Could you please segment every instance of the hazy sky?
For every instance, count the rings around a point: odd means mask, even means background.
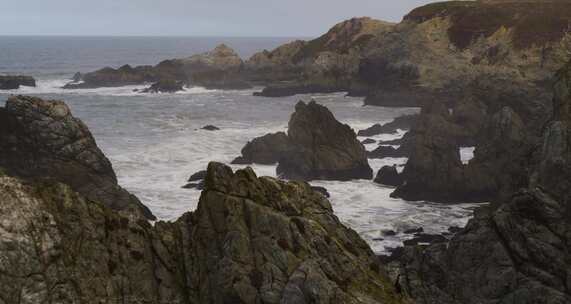
[[[434,1],[426,0],[254,0],[20,0],[14,1],[0,0],[0,35],[196,35],[219,36],[317,36],[339,21],[356,16],[368,16],[389,21],[400,21],[404,15],[414,7]]]

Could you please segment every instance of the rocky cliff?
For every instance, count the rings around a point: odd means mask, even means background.
[[[571,67],[570,62],[557,74],[553,104],[554,111],[549,123],[545,127],[537,157],[528,153],[528,181],[522,188],[505,197],[500,197],[489,207],[478,210],[465,229],[458,234],[447,244],[438,244],[427,247],[408,247],[400,261],[393,264],[392,275],[403,290],[421,303],[571,303],[571,296],[568,279],[571,273],[571,263],[569,259],[571,222],[569,201],[571,197],[570,186],[571,153],[569,147],[571,125],[569,120]],[[503,133],[518,137],[517,129],[505,128]],[[507,109],[499,121],[506,121],[510,115]]]
[[[302,101],[298,102],[288,124],[288,133],[279,132],[262,136],[251,141],[242,149],[242,156],[235,159],[232,163],[245,164],[252,163],[271,164],[278,163],[277,174],[283,178],[301,180],[313,180],[317,179],[332,180],[372,179],[372,170],[368,164],[366,151],[363,145],[357,140],[355,132],[347,125],[340,123],[326,107],[318,104],[313,100],[307,104]]]
[[[89,200],[65,185],[51,181],[29,182],[0,174],[0,236],[0,301],[4,303],[285,303],[406,303],[395,292],[374,255],[365,242],[354,231],[343,226],[335,216],[327,199],[302,182],[285,182],[270,178],[258,178],[250,168],[234,172],[223,164],[211,163],[208,168],[205,186],[196,211],[184,215],[174,223],[157,222],[153,228],[147,221],[117,213],[95,201]]]
[[[34,87],[36,86],[36,82],[34,78],[29,76],[12,76],[0,75],[0,90],[10,90],[17,89],[21,86],[25,86]]]
[[[7,99],[5,107],[0,107],[0,167],[8,174],[28,179],[49,178],[65,183],[88,199],[98,201],[116,210],[126,210],[130,209],[151,219],[155,218],[151,212],[136,198],[118,185],[116,176],[111,164],[98,147],[92,135],[82,121],[72,116],[70,109],[61,101],[49,101],[34,97],[20,96],[14,96]]]

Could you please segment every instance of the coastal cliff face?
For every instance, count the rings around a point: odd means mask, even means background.
[[[334,214],[330,202],[304,182],[287,182],[268,177],[257,177],[251,168],[235,171],[220,163],[210,163],[204,177],[204,187],[196,211],[187,213],[174,222],[157,222],[152,225],[141,214],[142,205],[134,196],[118,186],[110,163],[97,147],[87,127],[71,115],[69,108],[62,101],[48,101],[33,97],[15,96],[8,100],[5,108],[0,109],[0,303],[296,303],[408,303],[394,289],[377,257],[356,232],[344,226]]]
[[[2,217],[0,224],[0,271],[0,300],[4,303],[108,303],[112,302],[131,303],[406,303],[394,291],[372,251],[356,232],[343,226],[335,216],[327,199],[302,182],[285,182],[270,178],[258,178],[250,168],[234,172],[223,164],[210,163],[205,181],[205,187],[196,210],[171,223],[157,222],[154,227],[146,221],[115,212],[99,203],[85,198],[65,185],[53,182],[28,182],[4,175],[0,176],[0,210]]]
[[[499,196],[491,206],[478,210],[473,220],[447,244],[437,244],[426,247],[407,247],[399,261],[394,263],[391,270],[393,277],[403,290],[421,303],[567,303],[571,301],[569,281],[571,263],[569,259],[571,223],[569,202],[571,198],[570,178],[571,154],[569,150],[570,131],[569,108],[571,104],[571,62],[557,73],[553,104],[554,111],[551,119],[544,129],[537,155],[527,153],[527,165],[523,165],[523,171],[527,171],[527,183],[507,196]],[[521,135],[518,128],[503,128],[505,138],[518,139]],[[507,122],[507,109],[500,121]],[[511,152],[516,156],[519,149],[526,149],[525,145]]]
[[[431,4],[413,10],[398,24],[381,23],[370,19],[353,19],[337,25],[322,37],[306,42],[297,42],[277,49],[273,52],[262,52],[245,63],[248,68],[265,75],[272,71],[279,71],[281,83],[271,83],[261,95],[273,96],[297,94],[301,92],[343,90],[355,95],[366,95],[366,104],[393,106],[415,106],[434,99],[451,103],[464,95],[464,89],[472,85],[479,86],[483,78],[493,82],[509,80],[515,84],[508,89],[504,86],[491,87],[503,91],[517,91],[522,84],[533,87],[545,83],[569,58],[571,50],[571,36],[568,31],[571,20],[571,4],[564,1],[450,1]]]

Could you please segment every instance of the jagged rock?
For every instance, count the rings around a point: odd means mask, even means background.
[[[0,75],[0,90],[10,90],[17,89],[21,86],[25,86],[34,87],[36,86],[36,82],[34,78],[30,76],[4,76]]]
[[[328,191],[325,187],[317,186],[311,186],[311,189],[317,192],[322,194],[323,195],[327,198],[331,197],[330,196],[330,193]]]
[[[536,303],[571,303],[568,279],[571,274],[571,263],[568,258],[571,226],[569,175],[568,170],[571,156],[566,149],[570,124],[568,112],[571,98],[569,94],[571,63],[557,74],[553,118],[546,126],[543,138],[543,147],[538,158],[529,152],[521,170],[530,172],[528,188],[520,190],[508,197],[499,196],[492,206],[478,209],[466,228],[456,234],[448,244],[436,244],[427,248],[407,247],[398,262],[392,264],[391,273],[403,291],[421,303],[506,303],[510,302],[527,304]],[[498,132],[505,141],[519,142],[522,137],[521,129],[511,110],[507,108],[497,115],[496,121],[501,127]],[[556,161],[557,167],[549,166]]]
[[[78,82],[82,81],[83,77],[83,76],[80,72],[76,72],[71,79],[72,81],[77,83]]]
[[[343,226],[333,212],[330,204],[324,196],[315,192],[304,182],[285,182],[266,177],[258,178],[250,168],[235,172],[222,164],[210,163],[204,190],[195,213],[187,213],[173,223],[158,222],[152,227],[148,222],[115,213],[98,202],[87,200],[65,185],[54,183],[25,183],[10,177],[0,177],[0,211],[2,215],[0,251],[0,294],[6,303],[32,302],[41,303],[52,301],[60,303],[99,302],[113,302],[119,299],[128,303],[283,303],[406,303],[395,292],[372,251],[356,232]]]
[[[274,164],[284,157],[286,153],[294,149],[293,145],[287,135],[283,132],[276,132],[278,133],[267,134],[261,137],[256,138],[250,142],[247,143],[242,150],[242,156],[235,159],[232,163],[235,164],[249,164],[253,163],[266,164]]]
[[[396,168],[396,166],[383,166],[378,172],[376,178],[375,176],[374,182],[385,185],[392,186],[400,186],[402,183],[402,178],[398,172]]]
[[[213,125],[207,125],[201,128],[201,129],[209,131],[217,131],[221,129]]]
[[[184,90],[183,84],[182,82],[170,79],[162,79],[154,83],[149,87],[142,90],[141,92],[144,93],[173,93]]]
[[[277,168],[278,175],[290,179],[298,179],[305,180],[322,179],[329,180],[372,179],[372,170],[367,161],[365,148],[357,139],[353,130],[347,125],[341,124],[326,107],[319,105],[313,100],[307,104],[300,101],[296,106],[289,122],[288,133],[288,138],[296,148],[281,159]]]
[[[394,158],[402,157],[406,157],[408,156],[407,152],[399,148],[395,148],[390,146],[380,146],[375,149],[375,150],[367,152],[367,157],[371,159],[380,159],[390,157],[396,157]]]
[[[87,127],[78,119],[73,117],[67,105],[61,101],[49,101],[34,97],[14,96],[8,99],[4,108],[0,108],[0,165],[8,174],[28,178],[51,178],[67,184],[90,200],[99,201],[115,210],[133,210],[147,218],[154,219],[152,213],[134,196],[119,186],[115,174],[109,161],[97,146]]]
[[[388,134],[396,133],[398,129],[405,130],[409,130],[413,126],[417,119],[419,115],[405,115],[396,118],[392,121],[383,125],[379,124],[374,125],[369,128],[359,131],[357,135],[360,136],[372,136],[385,133]]]

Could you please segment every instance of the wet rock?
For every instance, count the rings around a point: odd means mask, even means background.
[[[317,179],[333,180],[366,179],[372,179],[372,170],[367,162],[366,151],[363,146],[357,139],[353,130],[349,126],[339,123],[327,108],[312,101],[307,104],[301,101],[297,104],[289,122],[288,137],[296,148],[280,160],[277,170],[278,175],[290,179],[312,180]]]
[[[202,170],[193,174],[189,177],[188,182],[199,181],[205,179],[206,175],[207,175],[207,171],[206,170]]]
[[[401,185],[402,183],[402,178],[398,172],[396,168],[396,166],[383,166],[378,172],[376,178],[375,176],[374,182],[377,183],[390,186],[394,186],[396,187]]]
[[[326,86],[318,84],[283,84],[281,85],[277,85],[265,87],[262,91],[258,92],[254,92],[254,96],[271,97],[283,97],[296,95],[300,94],[319,93],[333,93],[337,92],[346,91],[345,88],[330,86]]]
[[[364,130],[360,130],[358,133],[358,136],[372,136],[380,134],[391,134],[395,133],[399,130],[410,130],[415,123],[419,115],[405,115],[396,118],[392,121],[388,123],[382,125],[380,124],[376,124],[371,127]]]
[[[366,139],[361,142],[364,145],[369,144],[373,144],[377,142],[373,139],[369,138]]]
[[[379,159],[391,157],[391,158],[408,157],[407,153],[399,148],[395,148],[391,146],[380,146],[375,149],[376,150],[371,151],[367,151],[367,157],[371,159]]]
[[[201,129],[209,131],[217,131],[221,129],[213,125],[207,125],[201,128]]]
[[[328,191],[325,187],[315,186],[311,186],[311,189],[322,194],[323,195],[327,198],[331,197]]]
[[[295,149],[294,145],[289,138],[283,131],[271,134],[267,134],[261,137],[256,138],[250,142],[247,143],[242,150],[242,156],[232,161],[232,164],[249,164],[253,163],[266,164],[274,164],[281,160],[291,150]]]
[[[97,201],[89,201],[67,186],[52,181],[40,182],[23,182],[15,178],[0,176],[0,211],[3,215],[0,252],[4,262],[0,278],[0,294],[7,303],[16,303],[22,297],[42,303],[54,299],[78,303],[86,298],[98,302],[120,298],[132,303],[257,303],[261,299],[268,303],[303,303],[307,298],[316,303],[405,303],[396,293],[375,255],[355,231],[343,226],[333,212],[330,204],[324,196],[313,191],[308,184],[301,182],[285,182],[266,177],[258,178],[250,168],[234,172],[223,164],[210,163],[205,187],[195,212],[186,214],[174,222],[158,222],[151,226],[147,221],[114,212]]]
[[[109,161],[97,146],[95,141],[87,127],[78,119],[72,116],[71,112],[65,103],[61,101],[49,101],[34,97],[20,96],[13,96],[8,99],[4,108],[0,108],[0,164],[9,174],[25,178],[50,178],[69,185],[75,190],[91,200],[98,201],[116,210],[131,210],[150,219],[154,219],[152,213],[134,196],[118,185],[115,173]]]
[[[393,230],[383,230],[382,232],[383,236],[395,236],[396,234],[397,233]]]
[[[83,77],[83,76],[80,72],[76,72],[72,77],[71,79],[72,81],[77,83],[78,82],[82,81]]]
[[[146,88],[141,91],[143,93],[173,93],[184,90],[183,83],[180,81],[173,80],[169,79],[162,79],[157,82],[153,83],[150,87]]]
[[[418,233],[412,239],[403,241],[404,246],[426,245],[438,243],[444,243],[448,241],[449,240],[445,237],[441,235],[434,235],[430,234]]]
[[[417,234],[425,232],[423,231],[425,230],[421,227],[417,227],[419,228],[409,229],[404,231],[405,234]]]
[[[21,86],[35,87],[36,86],[36,82],[34,78],[30,76],[4,76],[0,75],[0,90],[12,90],[17,89]]]

